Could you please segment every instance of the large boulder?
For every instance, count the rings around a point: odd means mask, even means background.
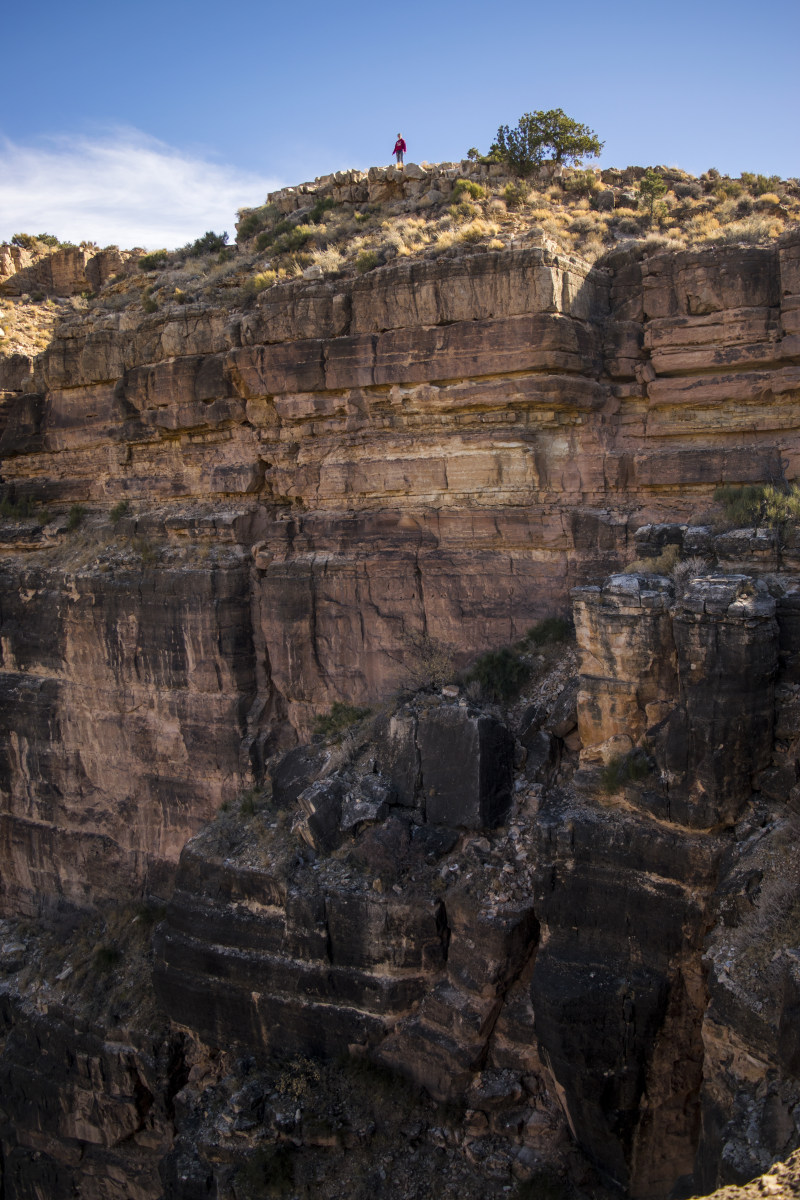
[[[417,734],[427,819],[430,823],[469,829],[492,828],[502,823],[510,808],[512,792],[514,740],[507,728],[493,717],[484,714],[475,715],[460,707],[444,706],[420,715]]]

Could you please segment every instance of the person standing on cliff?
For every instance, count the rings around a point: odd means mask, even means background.
[[[396,142],[392,153],[396,156],[397,164],[398,166],[403,165],[404,159],[404,154],[407,148],[406,143],[402,136],[402,134],[398,133]]]

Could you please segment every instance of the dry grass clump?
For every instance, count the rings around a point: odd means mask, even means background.
[[[470,244],[478,244],[496,236],[499,231],[499,225],[478,217],[458,232],[458,240]]]
[[[707,574],[711,567],[710,562],[701,556],[690,556],[676,562],[670,573],[678,594],[682,595],[692,580]]]
[[[650,558],[636,559],[624,569],[623,573],[632,574],[645,573],[659,575],[670,575],[675,567],[680,556],[680,548],[676,545],[666,545],[658,557]]]
[[[599,214],[594,214],[581,212],[577,217],[570,221],[567,227],[570,233],[580,235],[595,234],[606,230],[607,224]]]
[[[735,243],[756,244],[779,236],[783,231],[784,226],[782,221],[763,216],[753,216],[743,220],[735,221],[722,228],[710,239],[722,243]]]
[[[450,207],[450,214],[454,222],[472,221],[480,215],[481,209],[476,205],[468,201],[463,201],[458,204]]]
[[[456,243],[458,239],[458,231],[452,227],[440,228],[436,233],[432,245],[433,253],[441,253],[453,247]]]
[[[344,256],[340,250],[334,246],[330,246],[323,250],[317,250],[312,252],[312,258],[313,264],[320,267],[325,274],[338,272],[343,268],[345,260]]]
[[[599,238],[590,236],[587,240],[581,243],[579,247],[580,254],[587,262],[592,263],[596,261],[608,250],[608,246]]]
[[[685,248],[686,244],[685,239],[679,236],[675,236],[670,229],[669,233],[661,234],[652,234],[639,243],[647,254],[661,253],[668,251],[678,251]]]

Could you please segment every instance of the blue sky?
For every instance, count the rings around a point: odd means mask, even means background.
[[[232,231],[236,206],[262,202],[267,189],[341,168],[387,162],[398,129],[406,136],[410,161],[459,158],[473,145],[487,150],[499,123],[513,124],[524,111],[557,107],[594,128],[606,144],[601,165],[673,163],[697,174],[713,165],[722,171],[800,176],[800,69],[800,2],[775,0],[762,9],[743,0],[673,0],[668,4],[574,0],[573,4],[412,0],[401,6],[309,0],[299,4],[244,1],[225,7],[209,0],[156,0],[20,4],[19,0],[3,14],[4,105],[0,111],[0,241],[21,229],[122,244],[175,245],[212,227]]]

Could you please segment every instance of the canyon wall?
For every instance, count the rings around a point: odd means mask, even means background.
[[[298,281],[271,287],[245,312],[186,305],[145,316],[96,310],[63,326],[36,366],[34,391],[3,393],[2,481],[14,497],[88,505],[94,524],[82,550],[62,525],[4,530],[7,581],[2,616],[4,723],[8,728],[3,807],[7,909],[30,897],[82,894],[55,843],[79,830],[94,839],[101,859],[123,865],[107,886],[159,874],[220,801],[248,781],[271,746],[288,742],[336,699],[373,702],[407,679],[420,639],[449,646],[458,665],[483,648],[512,641],[538,618],[565,608],[570,587],[609,572],[631,555],[634,529],[651,520],[685,522],[703,515],[716,484],[796,476],[800,243],[795,235],[774,246],[654,255],[625,252],[596,270],[543,246],[392,265],[355,280]],[[200,714],[230,724],[205,764],[194,730]],[[134,553],[121,552],[103,515],[123,499],[132,507],[115,529],[134,537]],[[116,766],[97,767],[89,747],[101,735]],[[39,754],[61,758],[50,773],[30,762]]]
[[[408,1074],[441,1101],[468,1104],[467,1154],[497,1154],[505,1165],[562,1154],[568,1128],[604,1180],[644,1198],[749,1177],[798,1143],[797,971],[790,928],[767,965],[748,959],[746,920],[770,863],[792,844],[797,774],[797,545],[763,530],[715,537],[705,523],[717,484],[797,479],[800,372],[800,236],[769,246],[651,255],[624,250],[594,269],[543,244],[386,266],[357,279],[300,280],[271,287],[247,310],[180,305],[148,315],[97,309],[61,327],[48,351],[2,393],[1,474],[6,497],[77,514],[0,521],[0,911],[9,918],[148,895],[172,900],[155,942],[157,996],[181,1034],[178,1069],[167,1033],[156,1047],[89,1029],[79,1050],[122,1100],[105,1126],[5,1115],[6,1188],[33,1197],[36,1154],[66,1193],[81,1176],[84,1142],[114,1150],[89,1156],[103,1180],[133,1169],[118,1145],[136,1136],[141,1172],[122,1195],[191,1197],[163,1157],[196,1121],[186,1045],[238,1046],[242,1053],[357,1054]],[[376,705],[419,677],[426,654],[449,653],[454,670],[574,603],[581,682],[503,723],[455,695],[391,704],[352,762],[291,750],[335,700]],[[26,1044],[50,1037],[46,997],[31,1006],[23,995],[2,1004],[9,1096],[23,1075],[46,1094]],[[671,542],[720,564],[716,573],[698,564],[683,583],[618,568]],[[269,768],[273,808],[246,822],[210,819],[262,776]],[[640,752],[646,775],[605,790],[602,770]],[[216,1180],[212,1149],[197,1170]]]

